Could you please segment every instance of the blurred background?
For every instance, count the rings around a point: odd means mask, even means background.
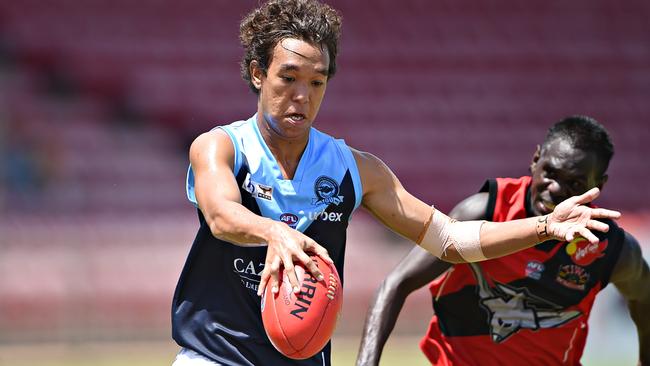
[[[202,131],[253,115],[257,101],[239,75],[238,22],[258,1],[193,0],[179,1],[147,0],[0,0],[0,365],[170,365],[178,348],[170,339],[170,307],[173,290],[198,225],[194,208],[185,201],[184,184],[189,143]],[[487,177],[526,175],[533,152],[551,124],[570,114],[588,114],[608,127],[616,147],[608,184],[597,204],[624,211],[620,224],[638,238],[648,256],[650,207],[650,143],[650,3],[642,0],[508,1],[456,0],[377,0],[368,2],[326,1],[340,10],[345,20],[337,74],[332,80],[315,126],[387,161],[410,192],[447,212],[461,199],[477,191]],[[361,211],[351,223],[346,269],[345,307],[334,341],[334,364],[352,365],[367,306],[378,284],[412,245],[380,227]],[[634,365],[637,357],[636,331],[617,292],[610,286],[596,302],[584,365]],[[426,290],[411,296],[385,353],[384,364],[426,365],[416,346],[433,311]]]

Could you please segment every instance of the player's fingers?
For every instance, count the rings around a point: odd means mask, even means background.
[[[302,254],[298,256],[298,259],[311,274],[319,281],[323,281],[324,277],[322,273],[318,267],[316,263],[311,257],[304,253],[302,253]]]
[[[594,200],[599,196],[600,192],[600,190],[596,187],[595,187],[580,195],[575,197],[577,205],[578,204],[585,204],[590,202]]]
[[[574,239],[575,231],[574,227],[567,227],[569,228],[562,234],[561,230],[557,238],[561,238],[564,237],[564,240],[568,241],[572,241]]]
[[[300,291],[299,282],[291,256],[286,256],[283,260],[284,269],[286,276],[290,283],[294,293],[298,293]]]
[[[595,220],[589,220],[586,226],[587,226],[588,229],[593,230],[604,232],[606,232],[609,230],[609,226],[606,224],[602,222]]]
[[[617,211],[601,208],[594,208],[596,209],[591,209],[591,217],[594,218],[605,218],[616,219],[620,217],[621,213]]]
[[[271,247],[269,247],[267,253],[264,268],[260,276],[260,282],[258,286],[258,290],[257,293],[259,297],[263,294],[268,283],[271,275],[271,269],[274,256]]]
[[[578,234],[586,239],[591,243],[596,245],[599,241],[599,240],[590,230],[585,227],[580,227],[577,231]]]
[[[281,261],[280,257],[275,257],[269,267],[270,281],[271,288],[273,293],[278,293],[280,284],[280,267]]]
[[[332,264],[334,263],[332,259],[331,259],[327,250],[323,247],[311,239],[307,244],[305,250],[316,254],[327,263]]]
[[[268,281],[270,276],[268,271],[264,270],[261,275],[259,286],[258,285],[257,295],[260,296],[264,293],[266,285]]]
[[[264,269],[260,277],[260,281],[257,292],[258,296],[261,296],[264,292],[267,285],[270,285],[269,280],[270,282],[273,265],[273,261],[271,259],[271,261],[267,258]]]

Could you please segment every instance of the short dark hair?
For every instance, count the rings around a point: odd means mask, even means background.
[[[327,47],[329,54],[328,78],[333,77],[336,71],[336,59],[341,28],[341,18],[337,11],[327,5],[316,0],[270,0],[247,15],[240,24],[240,41],[245,50],[240,66],[242,78],[248,82],[250,88],[258,95],[259,92],[252,83],[249,67],[252,60],[257,60],[265,75],[271,62],[273,49],[280,40],[288,38],[294,38],[303,40],[307,42]]]
[[[591,152],[597,155],[601,168],[600,175],[604,174],[614,153],[614,147],[608,132],[598,121],[593,118],[582,115],[575,115],[563,119],[555,124],[549,129],[542,146],[542,150],[551,142],[557,139],[564,139],[571,143],[573,147],[585,151]]]

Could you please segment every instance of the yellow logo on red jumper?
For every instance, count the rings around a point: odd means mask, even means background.
[[[608,241],[607,239],[592,245],[586,238],[578,237],[566,245],[565,251],[571,258],[573,262],[581,266],[587,266],[591,264],[599,258],[604,256],[604,252],[608,245]]]

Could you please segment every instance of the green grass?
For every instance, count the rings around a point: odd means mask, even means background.
[[[85,366],[89,365],[98,366],[150,366],[171,365],[178,348],[172,341],[154,341],[150,342],[105,342],[71,343],[0,344],[0,366]],[[407,365],[412,366],[427,365],[426,360],[417,347],[418,338],[396,338],[390,340],[382,360],[382,365]],[[345,366],[354,365],[356,358],[359,342],[358,338],[339,337],[333,340],[334,350],[332,357],[333,366]]]
[[[171,365],[178,348],[172,342],[145,342],[123,343],[107,342],[98,343],[45,343],[0,345],[0,365],[23,366],[80,366],[84,365],[103,366],[150,366]]]
[[[151,342],[128,342],[54,343],[10,344],[0,344],[0,366],[145,366],[170,366],[179,348],[171,341],[153,341]],[[419,337],[394,337],[389,340],[381,360],[381,366],[424,366],[429,364],[418,348]],[[333,340],[334,350],[332,356],[333,366],[350,366],[355,364],[359,340],[355,337],[338,337]],[[602,366],[616,364],[603,360],[603,362],[589,363],[588,366]]]

